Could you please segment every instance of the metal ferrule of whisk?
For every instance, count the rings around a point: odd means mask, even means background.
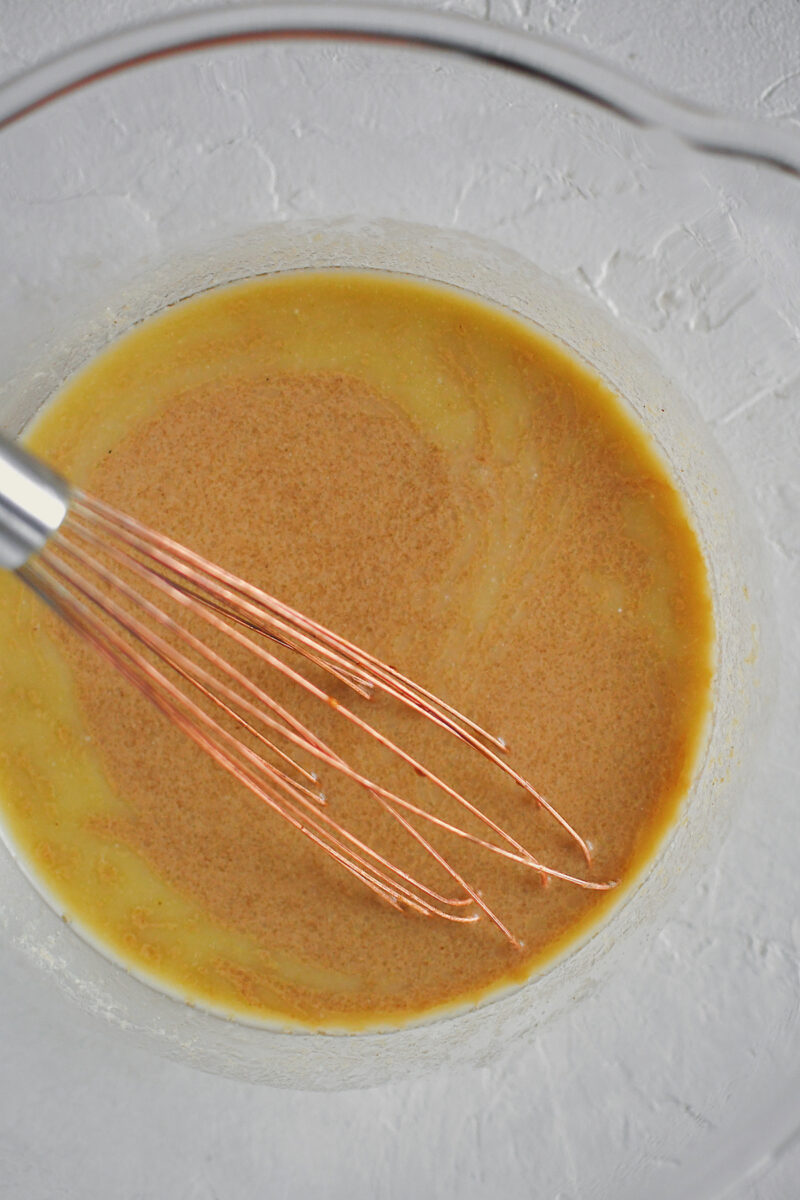
[[[0,435],[0,568],[14,570],[24,566],[31,556],[40,551],[62,523],[69,509],[71,494],[70,485],[60,476],[17,444]]]

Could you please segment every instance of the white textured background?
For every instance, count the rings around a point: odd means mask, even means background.
[[[561,1073],[580,1074],[580,1063],[571,1062],[568,1021],[560,1033],[564,1056],[559,1067],[535,1045],[515,1047],[491,1069],[445,1073],[416,1083],[383,1087],[368,1092],[325,1095],[272,1091],[210,1077],[137,1053],[101,1031],[75,1034],[69,1011],[49,1002],[23,963],[5,955],[0,960],[0,1197],[26,1198],[224,1200],[245,1197],[439,1197],[577,1200],[573,1129],[561,1100]],[[800,7],[795,0],[549,0],[463,0],[438,6],[554,34],[604,54],[645,77],[698,100],[752,115],[800,117]],[[0,73],[12,73],[73,42],[151,15],[193,6],[161,0],[0,0]],[[754,1151],[736,1185],[722,1169],[727,1200],[791,1200],[800,1195],[800,1141],[776,1148],[765,1127],[764,1154]],[[537,1169],[546,1136],[548,1159],[561,1162],[561,1182],[541,1184]],[[596,1135],[579,1139],[603,1155],[603,1097],[598,1097]],[[700,1144],[707,1135],[712,1179],[714,1143],[701,1114],[692,1114]],[[645,1107],[649,1098],[644,1092],[635,1101]]]

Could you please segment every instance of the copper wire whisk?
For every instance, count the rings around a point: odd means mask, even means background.
[[[587,889],[604,890],[615,885],[581,878],[545,865],[479,808],[403,748],[274,651],[278,647],[313,665],[367,700],[379,692],[447,732],[492,763],[550,815],[591,863],[590,845],[546,799],[504,759],[505,743],[387,664],[262,591],[129,516],[76,489],[18,445],[0,437],[0,565],[15,573],[203,750],[288,823],[390,905],[457,922],[473,922],[484,913],[516,948],[521,944],[479,893],[413,823],[428,824],[533,870],[545,881],[554,877]],[[469,813],[478,834],[448,821],[360,773],[228,657],[192,631],[199,617],[238,661],[244,651],[254,666],[266,666],[334,710],[366,737],[374,739]],[[448,897],[387,859],[331,816],[315,772],[298,761],[297,754],[336,771],[363,788],[448,875],[458,894]]]

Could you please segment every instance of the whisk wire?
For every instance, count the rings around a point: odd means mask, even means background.
[[[14,567],[22,578],[196,744],[265,804],[383,900],[393,906],[462,923],[475,922],[482,912],[517,949],[521,944],[480,893],[414,823],[420,821],[533,871],[546,883],[551,877],[593,890],[605,890],[615,884],[588,880],[544,864],[496,821],[384,733],[269,648],[294,653],[367,701],[379,692],[478,752],[542,808],[591,862],[590,846],[555,808],[504,759],[506,744],[433,694],[351,642],[178,543],[84,492],[70,492],[65,517],[34,556]],[[484,832],[478,833],[389,790],[354,767],[248,674],[163,607],[165,601],[204,623],[233,645],[330,708],[455,803]],[[319,788],[319,775],[295,757],[306,756],[364,788],[458,889],[458,896],[446,895],[368,845],[333,817]]]
[[[351,667],[339,652],[328,649],[324,642],[330,641],[352,656],[362,671],[370,670],[366,680],[422,716],[428,718],[480,753],[530,795],[562,828],[579,847],[587,863],[591,866],[591,852],[586,842],[560,813],[527,781],[484,742],[504,747],[503,741],[487,733],[473,722],[359,648],[253,586],[208,562],[200,556],[125,515],[117,514],[122,528],[113,532],[142,552],[150,554],[163,565],[186,576],[224,603],[240,603],[257,622],[255,630],[271,638],[270,625],[292,639],[298,639],[304,647],[318,645],[301,630],[312,629],[328,655],[340,666]],[[478,819],[490,824],[484,813],[456,793],[399,747],[391,743],[366,722],[362,721],[341,705],[342,715],[358,724],[366,734],[381,742],[471,811]],[[115,510],[93,498],[81,497],[89,513],[96,512],[111,526]],[[301,676],[295,676],[296,681],[308,688],[308,682]],[[285,620],[275,617],[272,608],[277,608]],[[505,831],[495,826],[495,832],[506,839]],[[208,607],[205,595],[198,602]],[[222,586],[218,580],[230,583],[231,587]],[[299,633],[290,622],[302,627]]]
[[[544,866],[519,843],[462,796],[387,739],[382,739],[373,728],[342,706],[337,704],[338,709],[371,736],[377,737],[388,747],[476,816],[510,845],[513,850],[507,851],[426,811],[355,773],[340,759],[335,765],[378,797],[392,805],[398,805],[447,831],[509,859],[534,868],[546,878],[555,877],[577,883],[588,883],[568,874]],[[114,584],[134,602],[147,609],[149,615],[160,623],[168,625],[183,641],[188,642],[205,657],[219,666],[224,662],[195,637],[135,591],[103,569],[96,561],[83,554],[83,565],[92,567],[110,583]],[[108,550],[118,561],[182,602],[198,601],[198,597],[142,565],[123,551]],[[175,655],[167,643],[159,641],[157,645],[144,626],[140,635],[149,647],[161,654],[187,679],[203,690],[216,703],[220,703],[208,690],[204,690],[188,669],[188,661]],[[226,669],[262,703],[273,703],[271,699],[254,686],[248,679],[224,664]],[[220,685],[225,694],[235,701],[245,704],[254,715],[261,716],[259,710],[224,686]],[[214,620],[213,625],[233,636],[237,636],[223,623]],[[333,752],[325,746],[326,761],[332,761]],[[90,541],[100,543],[96,536],[81,531]],[[258,648],[247,639],[241,643],[258,652]],[[236,714],[231,712],[234,719],[249,728]],[[324,693],[314,693],[331,702],[331,698]],[[220,607],[214,604],[213,610],[219,614]],[[69,553],[78,553],[71,546]],[[206,680],[212,682],[211,677],[205,675]],[[314,752],[307,744],[304,748]],[[270,656],[270,663],[277,661]]]
[[[249,789],[380,896],[396,906],[403,904],[425,915],[436,915],[452,920],[473,922],[478,914],[459,915],[440,910],[438,906],[457,907],[470,903],[469,898],[443,896],[383,857],[325,814],[314,811],[309,802],[318,799],[237,740],[196,705],[156,668],[141,659],[121,638],[95,619],[88,608],[40,569],[23,572],[36,591],[57,609],[60,615],[113,664],[117,670],[140,690],[185,733]],[[278,798],[257,775],[260,771],[285,794]],[[344,838],[362,850],[361,854],[344,845]],[[292,798],[314,815],[301,813]],[[248,760],[249,766],[236,759],[236,753]],[[377,868],[365,856],[382,865]],[[54,566],[48,555],[48,566]]]
[[[441,911],[435,905],[456,906],[466,901],[444,896],[392,864],[325,815],[317,814],[331,827],[410,884],[412,891],[365,861],[351,849],[342,854],[342,843],[328,830],[322,830],[318,820],[300,817],[287,795],[307,807],[307,801],[292,782],[214,721],[158,670],[135,654],[119,636],[92,623],[85,608],[73,600],[70,607],[72,622],[100,649],[103,636],[108,639],[104,649],[107,657],[186,733],[242,782],[274,808],[284,808],[297,829],[328,850],[334,858],[381,895],[388,894],[384,882],[390,882],[392,901],[406,903],[417,911],[465,921],[475,919]],[[197,681],[195,672],[209,679],[209,674],[173,650],[171,646],[53,555],[51,550],[43,551],[41,562],[128,632],[212,700],[217,707],[231,713],[240,725],[248,724]],[[338,768],[372,792],[384,808],[451,877],[467,894],[466,903],[474,902],[515,946],[516,939],[482,898],[416,828],[396,811],[393,803],[400,799],[354,772],[320,740],[319,745],[304,747]],[[90,556],[69,545],[68,552],[77,554],[84,568],[94,568],[101,577],[147,610],[150,616],[173,627],[172,619],[105,569]],[[279,802],[256,777],[230,754],[232,748],[282,789],[285,795]],[[229,668],[230,664],[193,638],[204,654]],[[184,638],[193,637],[179,626],[175,626]],[[419,892],[433,899],[434,905],[420,898]],[[206,729],[201,734],[197,722]],[[309,824],[317,833],[309,833]]]

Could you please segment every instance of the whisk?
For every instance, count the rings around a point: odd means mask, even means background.
[[[187,736],[280,817],[392,907],[457,922],[472,922],[485,915],[516,949],[522,945],[482,896],[420,829],[432,826],[532,870],[545,882],[556,878],[586,889],[605,890],[615,884],[578,877],[544,864],[474,803],[315,681],[321,670],[366,700],[380,692],[424,722],[433,723],[490,762],[557,823],[591,865],[591,846],[541,794],[507,762],[505,743],[398,671],[313,620],[144,524],[75,488],[17,444],[0,437],[0,567],[12,570]],[[220,634],[237,662],[244,652],[261,672],[265,666],[332,709],[364,736],[373,739],[467,812],[473,830],[457,825],[360,773],[230,658],[192,631],[201,617],[218,644]],[[315,772],[302,764],[310,759],[361,786],[448,875],[457,895],[444,895],[378,852],[332,816]],[[308,675],[298,669],[304,660],[316,669]],[[293,652],[289,662],[273,651]],[[175,606],[181,620],[170,614],[167,605]]]

